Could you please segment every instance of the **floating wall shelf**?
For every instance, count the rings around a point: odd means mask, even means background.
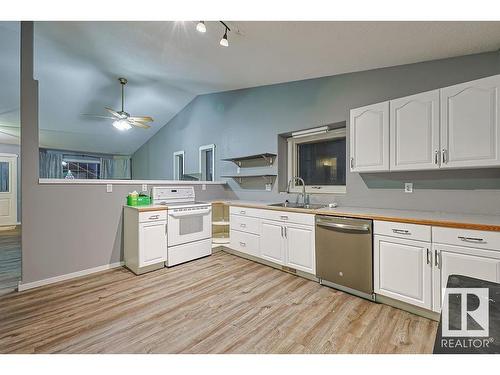
[[[276,174],[258,174],[254,175],[230,175],[222,176],[220,177],[227,178],[232,178],[236,180],[241,184],[243,180],[243,179],[258,178],[263,178],[269,181],[269,183],[272,183],[273,181],[277,176]]]
[[[264,160],[269,166],[273,164],[275,159],[277,155],[272,153],[262,153],[260,154],[250,155],[246,156],[223,159],[221,160],[225,161],[229,161],[234,163],[240,167],[241,167],[243,161],[260,160]]]

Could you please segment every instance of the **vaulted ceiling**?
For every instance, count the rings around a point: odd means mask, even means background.
[[[496,50],[500,47],[500,22],[230,22],[229,47],[224,49],[218,43],[224,31],[219,22],[207,22],[207,33],[201,34],[196,31],[194,22],[36,22],[36,78],[40,81],[40,140],[45,147],[104,153],[131,154],[174,116],[197,95],[220,91],[265,85],[444,58]],[[0,143],[16,143],[19,135],[19,23],[0,21],[0,83]],[[90,119],[80,115],[84,113],[104,114],[104,106],[120,108],[120,89],[117,79],[120,75],[127,78],[125,109],[133,115],[149,115],[155,119],[152,130],[134,129],[128,132],[118,132],[109,121]]]

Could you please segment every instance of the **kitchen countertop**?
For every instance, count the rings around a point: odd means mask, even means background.
[[[137,210],[137,211],[141,212],[158,211],[163,210],[167,210],[167,206],[163,205],[142,205],[136,206],[124,205],[124,207]]]
[[[489,334],[485,337],[442,337],[443,316],[441,316],[435,341],[433,353],[436,354],[500,354],[500,284],[460,275],[450,275],[447,284],[447,288],[487,288],[489,292],[488,311],[489,309]],[[452,326],[459,323],[461,319],[461,295],[450,294],[449,322],[450,328],[460,328],[460,325],[457,327]],[[475,311],[478,307],[475,299],[467,298],[467,311]]]
[[[268,206],[270,204],[275,202],[232,200],[215,200],[210,203],[224,203],[229,205],[241,207],[273,210],[305,213],[334,216],[342,216],[368,219],[384,221],[392,221],[415,224],[456,228],[477,230],[494,231],[500,231],[500,215],[484,215],[452,213],[433,211],[405,210],[353,207],[342,207],[332,208],[310,209]]]

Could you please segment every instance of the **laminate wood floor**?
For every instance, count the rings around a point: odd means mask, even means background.
[[[14,291],[17,289],[17,285],[21,275],[21,254],[20,231],[19,226],[16,229],[7,231],[0,231],[0,296]]]
[[[370,302],[269,267],[221,251],[209,257],[136,277],[124,267],[37,289],[0,297],[0,353],[427,353],[431,352],[437,326],[436,322],[387,306]]]

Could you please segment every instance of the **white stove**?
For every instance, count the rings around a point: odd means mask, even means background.
[[[212,231],[211,204],[204,202],[197,202],[195,199],[194,187],[153,187],[151,192],[152,202],[155,205],[167,205],[167,259],[166,266],[172,266],[205,256],[211,255],[212,249],[211,243]]]

